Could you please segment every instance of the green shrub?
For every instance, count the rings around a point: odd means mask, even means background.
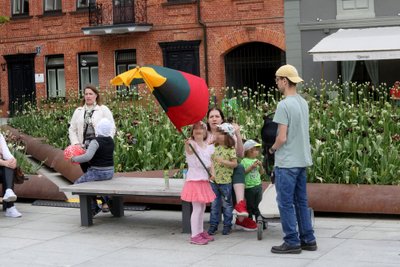
[[[310,104],[310,133],[314,165],[309,170],[309,181],[327,183],[370,184],[400,184],[399,148],[400,144],[400,110],[391,103],[388,96],[388,88],[384,85],[374,87],[367,84],[357,84],[353,83],[344,85],[322,82],[318,86],[314,83],[304,85],[300,92]],[[184,168],[183,137],[177,132],[153,97],[144,91],[139,94],[112,94],[106,87],[102,96],[105,103],[113,112],[117,127],[115,157],[116,171],[143,171],[147,170]],[[74,110],[79,104],[79,98],[70,96],[65,100],[52,102],[42,101],[37,106],[27,106],[25,110],[10,120],[10,125],[28,134],[38,137],[45,137],[48,143],[62,149],[68,145],[68,123]],[[251,138],[261,140],[260,133],[265,113],[274,112],[281,95],[276,88],[267,89],[261,85],[256,91],[246,88],[239,90],[231,88],[223,88],[225,95],[231,97],[222,100],[222,107],[226,117],[230,117],[240,125],[243,138]],[[215,102],[213,95],[210,102]],[[244,96],[243,91],[248,93]]]

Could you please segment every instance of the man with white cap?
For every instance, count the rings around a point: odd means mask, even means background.
[[[275,164],[274,168],[275,180],[275,184],[277,192],[277,199],[284,236],[284,243],[279,246],[273,246],[270,252],[279,254],[292,253],[297,254],[304,250],[315,251],[317,248],[316,240],[312,226],[308,205],[306,187],[306,167],[312,165],[309,131],[309,111],[307,102],[297,93],[296,84],[303,81],[299,76],[296,68],[291,65],[285,65],[276,70],[276,83],[279,90],[286,97],[278,103],[273,121],[278,124],[278,131],[276,141],[269,150],[270,155],[275,153]]]

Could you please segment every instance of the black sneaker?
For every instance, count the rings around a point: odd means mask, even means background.
[[[208,234],[211,235],[215,235],[217,231],[218,227],[215,225],[210,225],[210,227],[208,231]]]
[[[301,253],[302,250],[300,245],[296,246],[291,246],[285,243],[281,244],[283,245],[278,246],[274,246],[271,248],[271,252],[273,253],[282,254],[297,254]]]
[[[306,243],[302,241],[301,244],[301,249],[303,250],[312,251],[316,251],[317,249],[317,245],[316,241],[311,241],[313,242]]]
[[[227,226],[224,226],[222,233],[222,235],[229,235],[231,231],[231,227]]]
[[[98,206],[97,205],[93,208],[92,209],[91,213],[92,211],[92,217],[96,216],[102,209]]]

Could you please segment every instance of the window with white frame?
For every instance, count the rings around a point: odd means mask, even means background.
[[[47,91],[47,98],[49,99],[54,98],[65,97],[65,85],[64,62],[64,55],[57,55],[55,56],[50,56],[46,57],[46,61]]]
[[[29,15],[29,0],[13,0],[12,3],[12,14],[13,16],[24,15]]]
[[[79,93],[82,94],[85,86],[89,83],[94,84],[92,85],[98,86],[99,84],[98,69],[98,57],[97,53],[92,53],[88,54],[80,54],[79,57],[79,71],[80,87]]]
[[[57,11],[61,11],[62,9],[62,7],[61,0],[44,0],[44,11],[46,12]]]
[[[84,8],[88,8],[90,4],[95,4],[96,2],[96,0],[77,0],[77,8],[79,9]]]
[[[118,75],[128,70],[132,69],[136,67],[136,52],[135,48],[130,50],[123,50],[117,51],[115,52],[116,70],[116,75]],[[126,93],[130,92],[133,93],[134,87],[134,85],[130,85],[129,87],[122,86],[118,86],[117,89],[118,92],[124,94],[122,93]]]
[[[339,20],[354,19],[373,18],[375,17],[374,2],[374,0],[337,0],[337,14],[336,19]]]

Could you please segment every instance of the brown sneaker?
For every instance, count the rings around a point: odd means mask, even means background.
[[[316,241],[313,241],[308,243],[302,242],[301,243],[301,249],[303,250],[312,251],[316,251],[317,249],[317,245]]]
[[[300,254],[302,250],[300,245],[296,246],[292,246],[285,243],[281,244],[283,245],[278,246],[274,246],[271,248],[271,252],[273,253],[282,254]]]

